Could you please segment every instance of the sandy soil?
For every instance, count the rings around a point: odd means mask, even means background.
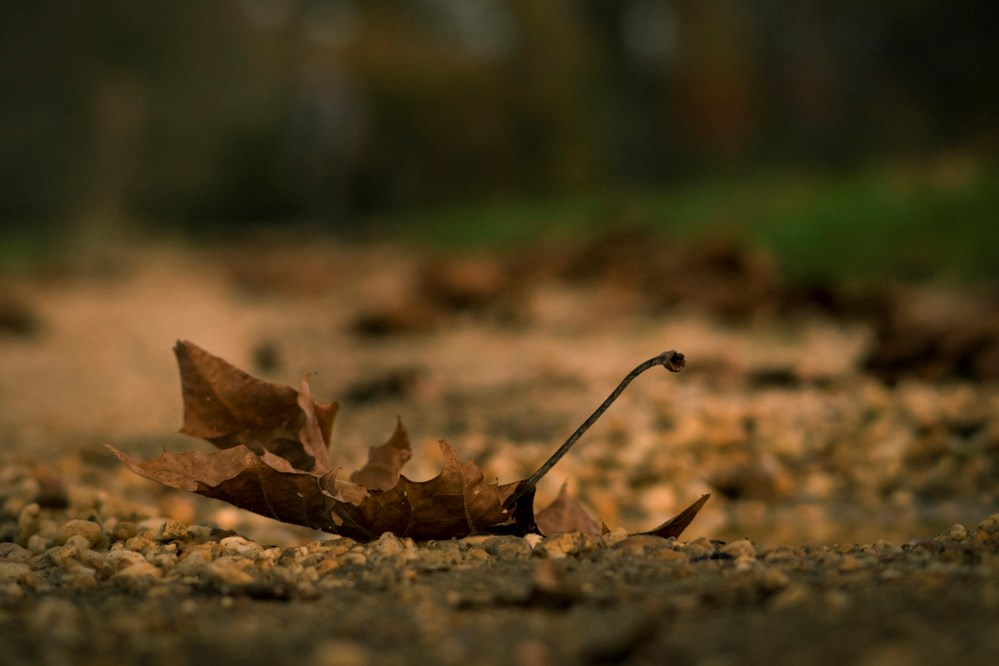
[[[258,245],[226,250],[163,246],[133,247],[75,257],[5,278],[0,298],[29,325],[6,326],[0,338],[0,546],[20,540],[20,549],[0,552],[14,566],[0,582],[0,634],[15,663],[30,663],[33,650],[51,660],[134,663],[259,663],[285,657],[320,663],[406,662],[423,655],[440,662],[652,661],[665,654],[682,663],[867,660],[871,663],[989,663],[998,655],[997,545],[988,516],[999,512],[999,389],[994,382],[906,377],[892,386],[861,369],[875,332],[866,322],[760,309],[734,319],[693,302],[662,305],[628,279],[568,279],[569,273],[496,257],[434,257],[408,248]],[[335,559],[335,540],[158,486],[125,470],[99,442],[150,458],[161,450],[209,449],[176,433],[182,410],[171,347],[178,337],[192,341],[265,379],[292,384],[309,371],[315,397],[342,402],[334,433],[334,458],[348,470],[391,434],[397,415],[407,423],[416,451],[406,473],[419,480],[436,474],[440,461],[433,442],[443,437],[501,481],[519,480],[534,470],[636,363],[672,347],[686,353],[689,367],[681,374],[651,373],[641,377],[540,486],[539,503],[554,497],[563,481],[609,526],[633,531],[654,526],[707,491],[713,498],[677,544],[657,545],[519,546],[471,541],[446,545],[357,546],[366,563],[346,561],[291,591],[251,593],[217,576],[201,586],[133,585],[94,564],[95,586],[77,584],[52,550],[68,543],[57,530],[73,517],[96,522],[107,538],[80,549],[111,555],[118,523],[140,526],[118,541],[149,535],[158,550],[198,540],[217,544],[234,532],[296,564],[310,546]],[[175,539],[156,539],[164,519],[205,528]],[[34,544],[22,538],[31,503],[42,503]],[[416,583],[401,585],[387,572],[406,570],[415,561]],[[48,631],[65,624],[68,634],[43,649]],[[747,537],[751,552],[723,550]]]

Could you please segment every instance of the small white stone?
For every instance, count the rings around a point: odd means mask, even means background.
[[[527,542],[531,549],[533,549],[545,538],[538,534],[531,533],[524,536],[523,539]]]

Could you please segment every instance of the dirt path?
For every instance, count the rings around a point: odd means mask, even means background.
[[[993,383],[905,380],[892,387],[858,369],[873,334],[867,326],[816,316],[762,314],[727,323],[695,307],[651,307],[646,294],[616,280],[572,281],[487,257],[433,260],[403,249],[271,246],[225,251],[159,247],[89,256],[5,280],[3,297],[24,307],[37,323],[33,333],[5,332],[0,341],[0,638],[7,663],[272,663],[277,659],[319,664],[407,662],[553,663],[610,661],[704,663],[778,662],[991,663],[999,654],[996,513],[999,509],[999,390]],[[138,456],[207,446],[173,434],[181,420],[178,383],[170,348],[184,337],[272,381],[292,384],[311,371],[314,395],[343,403],[333,435],[341,464],[350,470],[404,418],[414,440],[413,478],[430,478],[440,466],[433,442],[442,436],[502,481],[522,478],[536,467],[636,363],[669,347],[683,350],[690,362],[683,374],[643,376],[542,484],[538,502],[553,498],[563,480],[611,528],[648,529],[706,491],[713,497],[678,544],[611,533],[601,543],[565,536],[542,541],[505,538],[417,545],[388,537],[366,546],[281,525],[213,502],[163,489],[124,470],[98,443],[105,440]]]

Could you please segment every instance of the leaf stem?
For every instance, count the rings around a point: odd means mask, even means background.
[[[656,366],[661,366],[672,372],[678,372],[685,366],[685,359],[683,354],[670,349],[636,366],[619,384],[603,402],[568,438],[534,474],[518,484],[516,489],[504,503],[504,508],[509,509],[513,508],[521,498],[533,491],[537,484],[550,470],[569,450],[576,442],[603,414],[637,376]]]

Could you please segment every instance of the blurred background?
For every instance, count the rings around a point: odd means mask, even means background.
[[[55,247],[158,234],[234,238],[264,229],[450,244],[511,244],[553,233],[589,234],[624,225],[687,234],[720,231],[764,245],[796,274],[995,277],[999,202],[996,15],[989,2],[920,0],[893,3],[653,0],[375,0],[70,1],[5,2],[0,33],[0,258],[11,263]]]

